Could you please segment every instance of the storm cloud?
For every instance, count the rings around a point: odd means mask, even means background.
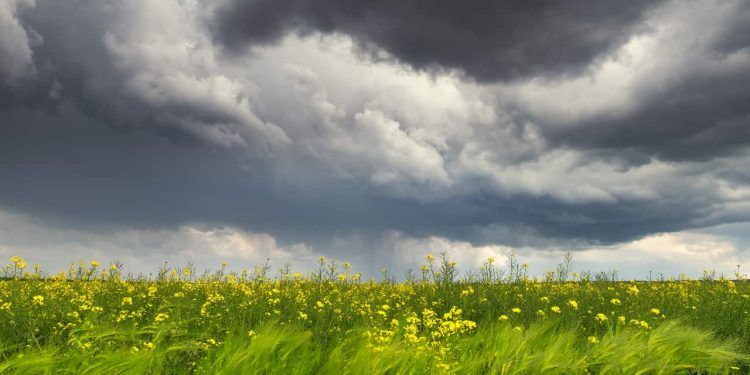
[[[214,26],[218,39],[233,49],[276,42],[289,33],[308,34],[317,32],[346,34],[355,40],[360,50],[374,56],[384,57],[381,51],[417,69],[432,68],[457,69],[480,81],[485,81],[542,75],[557,75],[575,71],[622,42],[633,32],[637,32],[640,19],[646,11],[659,3],[651,1],[602,1],[594,3],[583,1],[473,1],[469,4],[452,1],[357,1],[335,0],[318,1],[298,0],[271,0],[245,1],[237,0],[218,8]]]
[[[651,31],[634,37],[607,57],[588,67],[586,74],[547,82],[525,82],[503,87],[509,92],[505,102],[518,109],[519,115],[543,126],[548,139],[574,147],[586,149],[597,148],[620,155],[630,154],[637,159],[656,157],[667,160],[705,160],[744,151],[747,145],[750,126],[750,97],[746,88],[750,83],[750,56],[747,39],[750,35],[750,7],[744,2],[699,3],[678,3],[653,11],[652,18],[645,21],[645,26]]]
[[[748,245],[733,234],[684,234],[750,221],[750,132],[750,82],[749,5],[744,1],[550,3],[482,2],[471,3],[294,1],[210,2],[160,1],[63,3],[41,0],[7,2],[0,6],[0,220],[25,230],[0,232],[0,251],[45,248],[49,259],[56,259],[53,242],[36,243],[28,233],[56,232],[77,254],[110,239],[110,253],[152,253],[172,259],[185,247],[194,258],[202,245],[228,257],[230,246],[250,249],[244,259],[261,260],[266,253],[287,259],[325,255],[359,261],[364,267],[399,266],[401,250],[416,254],[420,246],[460,249],[473,257],[516,249],[531,255],[570,249],[585,252],[606,248],[644,254],[656,243],[681,248],[688,237],[710,244],[714,235],[732,257],[742,260]]]

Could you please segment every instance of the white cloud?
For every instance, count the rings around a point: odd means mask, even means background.
[[[740,264],[742,273],[748,273],[750,269],[750,247],[741,247],[734,243],[731,236],[685,231],[681,232],[654,234],[634,241],[610,246],[585,246],[572,249],[575,272],[590,271],[596,272],[616,270],[620,278],[625,279],[635,278],[644,279],[649,276],[649,270],[654,278],[660,273],[667,277],[676,277],[683,273],[694,278],[700,277],[705,270],[714,270],[728,277],[734,277],[736,266]],[[455,241],[439,237],[415,238],[397,232],[389,233],[386,243],[390,244],[388,254],[401,270],[409,268],[418,270],[421,265],[426,263],[425,259],[428,254],[437,255],[444,250],[450,259],[456,261],[461,270],[471,269],[475,270],[490,257],[495,259],[495,265],[501,267],[507,266],[507,256],[514,252],[520,263],[527,263],[531,276],[540,276],[549,271],[554,271],[567,249],[558,247],[544,248],[525,247],[515,248],[499,245],[476,246],[464,241]]]
[[[566,250],[573,250],[575,271],[605,271],[616,270],[622,279],[647,278],[650,270],[654,278],[661,273],[668,277],[683,274],[698,278],[704,270],[713,270],[732,277],[738,264],[744,274],[750,270],[750,249],[744,240],[727,233],[713,233],[709,230],[654,234],[634,241],[608,246],[577,245],[567,248],[556,245],[513,247],[494,244],[478,245],[437,236],[415,237],[396,231],[387,232],[376,244],[355,237],[337,237],[335,246],[348,249],[346,259],[353,264],[355,271],[362,271],[367,276],[378,276],[379,267],[388,267],[391,273],[401,277],[407,269],[418,270],[429,253],[436,256],[445,251],[450,259],[457,262],[461,271],[476,270],[491,256],[498,267],[507,267],[507,255],[515,253],[520,263],[527,263],[531,275],[539,276],[554,269]],[[268,258],[276,268],[289,263],[294,270],[307,271],[315,268],[320,255],[333,256],[303,243],[281,246],[271,234],[250,232],[230,227],[185,226],[174,229],[145,230],[139,229],[123,229],[115,231],[88,230],[58,227],[27,216],[0,211],[0,256],[7,258],[16,255],[22,256],[30,263],[39,263],[48,271],[65,270],[70,262],[97,260],[101,262],[122,261],[127,272],[153,274],[166,260],[170,266],[185,266],[189,261],[199,269],[218,269],[225,260],[231,269],[238,270],[261,264]]]
[[[0,78],[10,81],[34,74],[33,55],[30,44],[42,42],[40,38],[33,29],[24,27],[18,19],[18,15],[23,12],[36,6],[35,0],[5,0],[0,3]]]
[[[595,248],[575,253],[577,258],[581,264],[591,267],[622,269],[634,277],[645,277],[650,270],[654,274],[663,273],[667,276],[676,276],[682,272],[696,278],[705,270],[715,269],[731,277],[736,265],[741,264],[746,271],[750,265],[750,256],[745,249],[739,248],[728,238],[715,235],[686,231],[673,233],[656,234],[631,242],[600,249]]]
[[[517,120],[501,109],[514,97],[526,98],[510,87],[484,86],[463,82],[450,75],[432,76],[391,63],[364,61],[352,52],[351,41],[344,35],[301,37],[288,36],[280,45],[256,49],[243,75],[257,86],[254,98],[264,116],[273,117],[303,152],[301,157],[317,159],[328,170],[321,172],[367,180],[385,194],[423,199],[480,191],[491,191],[504,197],[520,194],[552,197],[566,203],[599,203],[616,204],[624,200],[644,201],[664,198],[676,191],[690,191],[689,195],[714,197],[718,201],[742,202],[737,193],[742,188],[728,184],[714,173],[728,168],[725,161],[714,160],[704,163],[673,163],[654,159],[642,165],[631,166],[593,151],[559,148],[547,143],[540,125]],[[517,83],[546,92],[549,100],[529,98],[530,111],[552,104],[585,116],[616,112],[607,103],[636,105],[629,97],[641,99],[640,94],[629,91],[658,85],[642,70],[651,55],[643,40],[651,40],[653,49],[668,43],[689,25],[679,24],[680,28],[660,30],[636,37],[611,59],[592,65],[593,72],[603,77],[592,78],[588,75],[561,82],[530,81]],[[577,105],[565,82],[579,86],[581,98],[603,101],[601,105]],[[623,78],[621,70],[640,77],[637,82]],[[561,121],[566,117],[554,110],[550,115]],[[708,171],[703,177],[696,178],[696,170]],[[499,94],[501,107],[491,105]],[[670,15],[669,22],[677,24],[680,20]],[[278,76],[287,77],[283,84],[278,83]],[[726,9],[715,17],[726,17]],[[292,179],[300,178],[298,174],[289,173]],[[630,54],[638,54],[640,63]],[[587,113],[583,107],[595,108]],[[671,63],[661,59],[659,64]]]
[[[237,79],[227,74],[222,63],[217,57],[218,51],[201,23],[201,18],[209,9],[195,4],[168,0],[156,3],[145,1],[130,2],[115,5],[116,10],[102,11],[101,16],[108,22],[102,42],[104,49],[111,60],[113,82],[106,85],[90,86],[97,95],[108,96],[120,96],[145,107],[153,114],[149,120],[168,127],[176,127],[209,143],[222,147],[245,147],[249,144],[277,146],[288,143],[289,139],[279,126],[262,120],[253,111],[247,85],[252,83]]]
[[[261,264],[268,258],[276,268],[288,263],[296,270],[308,270],[312,268],[320,255],[304,243],[283,246],[277,243],[274,237],[266,233],[254,233],[231,227],[210,227],[184,226],[174,229],[119,229],[115,231],[87,230],[54,226],[28,216],[0,211],[0,255],[6,258],[17,255],[23,257],[30,263],[40,263],[45,270],[55,272],[67,269],[67,264],[72,262],[96,260],[104,264],[114,261],[124,262],[126,272],[152,274],[166,261],[172,266],[181,267],[190,263],[200,270],[221,268],[222,262],[228,262],[230,269],[237,270]]]

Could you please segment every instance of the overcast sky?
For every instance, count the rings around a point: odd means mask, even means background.
[[[79,260],[122,261],[130,272],[153,272],[163,261],[215,268],[225,260],[238,270],[270,257],[276,266],[290,261],[296,269],[309,269],[320,255],[351,262],[356,270],[375,275],[382,266],[398,273],[419,265],[426,254],[448,251],[463,269],[475,267],[490,255],[502,260],[512,250],[538,274],[552,268],[565,250],[573,251],[577,270],[619,270],[622,277],[647,277],[648,271],[695,276],[710,268],[732,275],[738,264],[750,270],[750,1],[511,1],[221,0],[100,1],[2,0],[0,4],[0,256],[20,255],[53,271]]]

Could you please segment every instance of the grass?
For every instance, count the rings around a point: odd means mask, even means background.
[[[134,353],[123,345],[114,345],[102,350],[70,350],[52,347],[27,349],[22,356],[14,355],[2,362],[0,373],[79,374],[105,374],[183,373],[189,370],[196,374],[310,374],[329,373],[352,374],[405,374],[433,372],[519,374],[574,374],[597,373],[603,374],[670,373],[740,373],[731,367],[744,360],[734,344],[715,340],[710,334],[673,322],[668,322],[649,332],[630,330],[605,334],[596,344],[584,344],[579,341],[577,332],[547,322],[533,325],[523,333],[506,326],[496,326],[478,331],[474,334],[457,342],[451,349],[455,354],[455,365],[448,369],[435,368],[433,353],[417,349],[405,340],[396,339],[376,351],[372,350],[364,336],[355,331],[343,336],[343,340],[327,347],[319,345],[311,333],[298,328],[267,325],[252,339],[236,335],[230,336],[220,345],[204,351],[200,346],[177,342],[159,343],[155,349]],[[113,338],[103,335],[93,339],[99,343]]]
[[[493,267],[491,259],[477,272],[459,280],[455,262],[429,257],[420,274],[397,283],[386,274],[381,281],[364,281],[347,266],[322,259],[317,271],[303,276],[284,269],[272,278],[266,264],[251,272],[229,273],[222,270],[197,276],[193,268],[161,269],[156,278],[124,277],[118,264],[102,269],[97,262],[72,266],[69,272],[49,277],[40,270],[28,271],[24,260],[14,257],[5,270],[0,286],[0,373],[69,374],[318,374],[323,373],[364,374],[448,373],[463,374],[593,374],[737,374],[750,372],[747,354],[750,350],[750,286],[744,278],[689,280],[685,278],[657,281],[617,281],[612,277],[568,276],[565,266],[541,280],[527,277],[524,267],[510,259],[507,271]]]

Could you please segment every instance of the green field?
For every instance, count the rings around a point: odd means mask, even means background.
[[[501,374],[637,374],[706,373],[731,374],[748,373],[750,346],[750,284],[739,275],[734,279],[714,278],[709,274],[700,280],[618,281],[608,274],[573,274],[565,264],[542,279],[528,278],[525,267],[512,259],[500,270],[490,258],[478,271],[460,276],[455,262],[429,257],[420,272],[398,282],[389,277],[365,282],[346,265],[322,259],[316,271],[302,275],[283,268],[272,274],[266,264],[237,274],[222,269],[198,275],[193,268],[162,268],[155,278],[124,277],[120,265],[78,264],[65,273],[50,276],[14,256],[0,282],[0,373],[131,374],[212,374],[279,373],[302,374],[496,373]]]

